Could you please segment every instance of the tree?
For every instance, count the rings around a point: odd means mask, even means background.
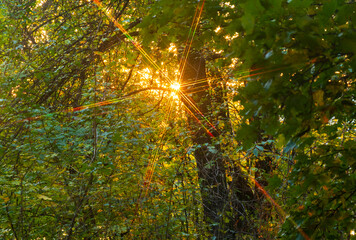
[[[241,168],[224,156],[218,140],[219,134],[223,133],[223,129],[218,130],[213,125],[217,126],[217,120],[228,122],[225,112],[227,110],[222,96],[218,96],[220,86],[216,86],[210,90],[214,89],[216,94],[209,93],[209,88],[206,87],[207,83],[205,61],[200,52],[192,52],[187,56],[185,65],[182,75],[182,95],[181,99],[187,109],[187,116],[192,137],[192,141],[196,146],[194,153],[197,165],[204,211],[205,219],[209,224],[210,234],[218,239],[234,239],[236,232],[246,231],[246,224],[241,220],[247,216],[246,208],[247,206],[246,202],[253,200],[253,193],[249,186],[246,178],[242,175]],[[232,163],[233,167],[231,174],[231,181],[227,182],[228,173],[226,169],[226,163]],[[218,100],[214,103],[214,97]],[[230,193],[228,184],[232,192]]]
[[[278,235],[284,239],[348,239],[353,228],[355,196],[355,54],[354,1],[333,1],[262,0],[230,1],[152,1],[136,0],[79,2],[10,0],[1,2],[0,64],[1,68],[0,90],[0,237],[7,239],[64,238],[68,239],[125,238],[133,239],[210,238],[222,239],[247,238],[274,239]],[[170,85],[180,79],[181,91],[173,90]]]

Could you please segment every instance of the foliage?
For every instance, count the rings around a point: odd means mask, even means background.
[[[205,85],[213,96],[216,85],[223,86],[223,94],[228,106],[214,99],[212,118],[224,134],[213,140],[224,157],[228,183],[232,186],[233,167],[239,164],[257,198],[252,216],[259,232],[243,236],[262,235],[267,239],[281,238],[286,239],[349,239],[355,224],[355,166],[356,162],[355,95],[355,2],[346,0],[317,0],[167,1],[102,1],[104,10],[89,1],[68,2],[55,0],[39,1],[4,0],[0,4],[0,90],[0,239],[35,239],[44,237],[53,239],[126,238],[178,239],[208,237],[210,232],[204,217],[199,177],[193,153],[200,146],[192,146],[191,129],[187,128],[183,105],[169,89],[169,79],[177,78],[179,58],[188,39],[194,35],[191,50],[199,51],[206,59],[209,79]],[[109,11],[133,37],[129,40],[106,15]],[[153,66],[131,42],[139,43],[157,65]],[[204,2],[202,17],[196,26],[192,22]],[[261,183],[271,196],[262,194],[253,179]],[[228,110],[228,120],[217,117],[219,110]],[[205,146],[212,151],[218,151],[210,146]]]
[[[355,172],[354,143],[355,133],[354,125],[355,113],[355,50],[350,41],[356,37],[353,22],[354,3],[342,1],[327,1],[320,3],[292,1],[288,4],[264,5],[265,11],[261,17],[255,18],[254,30],[250,30],[251,26],[245,26],[246,38],[253,42],[253,48],[260,51],[254,55],[250,55],[248,51],[254,51],[247,48],[242,58],[253,67],[262,67],[272,72],[252,79],[240,90],[237,98],[244,105],[243,118],[248,122],[253,118],[258,118],[250,124],[252,130],[263,129],[265,134],[275,137],[286,153],[293,151],[293,159],[296,163],[288,180],[288,199],[285,206],[292,220],[285,223],[282,232],[283,238],[294,239],[300,234],[293,229],[300,228],[313,239],[324,239],[347,238],[354,220],[353,208],[355,197]],[[245,15],[253,9],[244,7]],[[274,40],[268,36],[277,36]],[[274,10],[269,12],[269,8]]]

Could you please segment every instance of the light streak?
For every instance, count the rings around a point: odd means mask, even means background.
[[[265,195],[268,200],[269,201],[277,208],[280,215],[282,216],[283,220],[284,221],[286,217],[286,213],[284,211],[280,206],[280,205],[275,202],[275,201],[262,186],[258,183],[256,179],[249,175],[248,176],[255,184],[261,192]]]
[[[184,94],[180,95],[183,97],[186,102],[187,100],[187,102],[195,111],[199,113],[199,114],[212,128],[218,132],[218,131],[215,127],[205,116],[198,108],[189,97]],[[202,122],[200,121],[197,122],[200,123],[206,130],[206,128]],[[194,114],[191,112],[190,112],[190,113]]]
[[[134,98],[129,96],[126,97],[124,96],[125,97],[113,99],[95,103],[81,106],[67,109],[62,111],[59,111],[51,113],[33,117],[31,117],[14,122],[16,123],[27,122],[39,120],[43,118],[52,116],[56,113],[69,113],[81,111],[89,109],[96,107],[110,105],[124,101],[130,99]]]
[[[203,10],[205,2],[205,0],[203,0],[201,6],[197,5],[191,26],[189,30],[189,32],[187,40],[185,45],[186,45],[184,49],[183,56],[181,59],[179,66],[179,70],[180,74],[179,73],[178,83],[181,84],[181,82],[183,74],[187,60],[193,41],[197,28],[199,24],[200,20]],[[178,92],[181,97],[201,116],[202,116],[205,121],[213,128],[217,131],[218,131],[215,127],[204,115],[190,98],[186,96],[182,90],[181,91],[181,87]],[[195,117],[195,118],[198,122],[200,124],[206,129],[206,128],[202,122]],[[214,136],[209,132],[208,130],[209,136]],[[193,115],[193,113],[189,110],[190,114]],[[194,25],[194,30],[192,31],[193,27]],[[192,35],[191,37],[189,36]]]
[[[202,14],[205,2],[205,0],[203,0],[202,4],[199,11],[199,5],[197,6],[194,17],[193,18],[192,24],[190,28],[185,48],[183,53],[183,57],[179,65],[179,69],[180,75],[178,81],[180,83],[182,78],[183,72],[184,71],[187,60],[192,44],[196,31],[197,28]],[[194,23],[195,23],[194,32],[193,30],[192,36],[189,43],[189,39],[190,35],[191,34]]]
[[[246,78],[250,77],[264,74],[277,71],[284,69],[290,68],[292,66],[285,66],[287,67],[283,67],[271,69],[263,72],[253,73],[255,74],[250,74],[245,76],[239,77],[239,79]]]
[[[167,130],[162,130],[162,134],[160,139],[159,142],[160,146],[156,150],[152,162],[151,160],[147,168],[145,180],[145,184],[147,184],[147,190],[144,196],[145,197],[147,193],[149,185],[150,185],[155,169],[155,165],[158,158],[158,152],[160,152],[162,150],[163,146],[163,138],[165,137]],[[173,106],[173,101],[171,101],[171,103],[167,117],[165,121],[164,122],[168,121],[172,112]]]
[[[252,180],[258,188],[266,197],[278,210],[279,214],[282,216],[283,220],[284,221],[285,221],[287,216],[285,212],[280,206],[279,204],[275,202],[275,201],[268,193],[257,181],[257,180],[249,175],[248,176],[251,180],[252,178]],[[288,219],[289,220],[293,223],[293,224],[297,230],[305,239],[306,240],[310,240],[310,238],[298,225],[290,216]]]
[[[238,164],[242,170],[243,169],[246,173],[244,175],[251,179],[258,188],[267,199],[267,200],[275,206],[278,211],[277,211],[284,221],[286,220],[287,216],[286,212],[281,208],[281,207],[270,195],[262,186],[263,185],[259,184],[257,180],[249,174],[248,175],[248,171],[240,164]],[[305,239],[306,240],[310,240],[310,238],[296,222],[289,216],[288,220],[292,222],[296,229]]]
[[[181,88],[185,88],[184,87],[197,85],[197,84],[215,80],[220,79],[226,77],[224,76],[220,76],[214,78],[208,77],[203,79],[199,79],[199,80],[193,82],[183,83],[180,84]],[[237,77],[237,79],[241,79],[250,77],[260,75],[267,73],[281,70],[292,67],[292,65],[290,66],[288,66],[270,69],[265,71],[252,74],[250,74],[243,76]],[[260,70],[264,70],[266,68],[257,68],[255,69],[247,70],[243,71],[239,71],[235,72],[235,74],[239,74],[255,72]]]
[[[201,112],[196,106],[190,98],[188,97],[183,93],[181,95],[185,101],[187,101],[189,105],[191,105],[196,112],[198,112],[209,125],[218,132],[219,132],[215,127],[214,125],[210,123],[210,122]],[[276,68],[269,70],[265,71],[247,75],[245,76],[239,77],[239,79],[246,78],[263,74],[280,70],[291,67],[292,66],[287,66],[285,67]],[[182,88],[189,86],[193,86],[200,83],[206,82],[209,80],[219,79],[221,77],[216,77],[218,78],[210,78],[212,79],[207,78],[198,80],[190,83],[182,84],[181,87]],[[239,73],[252,72],[253,72],[264,69],[265,68],[255,68],[255,69],[247,71],[242,71]],[[204,89],[200,89],[193,92],[188,92],[191,94],[199,92],[204,91]],[[199,122],[205,129],[205,126],[199,120]],[[203,86],[197,86],[200,88],[205,87]],[[204,86],[208,86],[208,83],[207,85]],[[193,113],[191,112],[190,112],[191,114]]]
[[[195,118],[197,122],[201,124],[208,134],[209,135],[213,138],[215,138],[215,136],[206,128],[204,124],[201,123],[201,122],[196,116],[187,106],[183,104],[183,106],[187,109],[188,113],[189,113]],[[214,129],[216,130],[215,126]]]
[[[162,132],[161,137],[158,142],[159,146],[155,151],[153,155],[153,158],[148,162],[148,166],[147,166],[145,175],[143,179],[143,182],[140,194],[136,202],[135,207],[135,216],[137,215],[142,199],[146,198],[146,197],[148,193],[149,189],[155,169],[155,166],[158,159],[158,153],[162,151],[163,147],[163,138],[165,137],[167,130],[162,129]],[[166,120],[169,120],[171,112],[172,112],[173,105],[173,101],[172,100],[170,107],[168,115]],[[136,219],[137,218],[133,218],[131,222],[132,225]]]
[[[114,24],[130,41],[139,51],[156,69],[161,71],[161,69],[146,52],[133,38],[127,31],[115,18],[110,12],[105,10],[104,6],[102,4],[99,0],[93,0],[95,4],[99,7],[99,9],[103,11],[106,15]],[[166,77],[169,79],[167,76]]]

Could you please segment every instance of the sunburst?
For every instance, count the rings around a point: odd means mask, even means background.
[[[170,87],[172,89],[175,91],[179,91],[181,86],[178,82],[175,82],[171,84]]]

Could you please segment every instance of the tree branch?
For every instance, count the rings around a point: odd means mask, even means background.
[[[133,91],[124,95],[123,97],[126,97],[131,96],[137,94],[141,92],[153,90],[166,91],[172,92],[176,90],[168,88],[160,87],[146,87],[148,88],[144,88]]]

